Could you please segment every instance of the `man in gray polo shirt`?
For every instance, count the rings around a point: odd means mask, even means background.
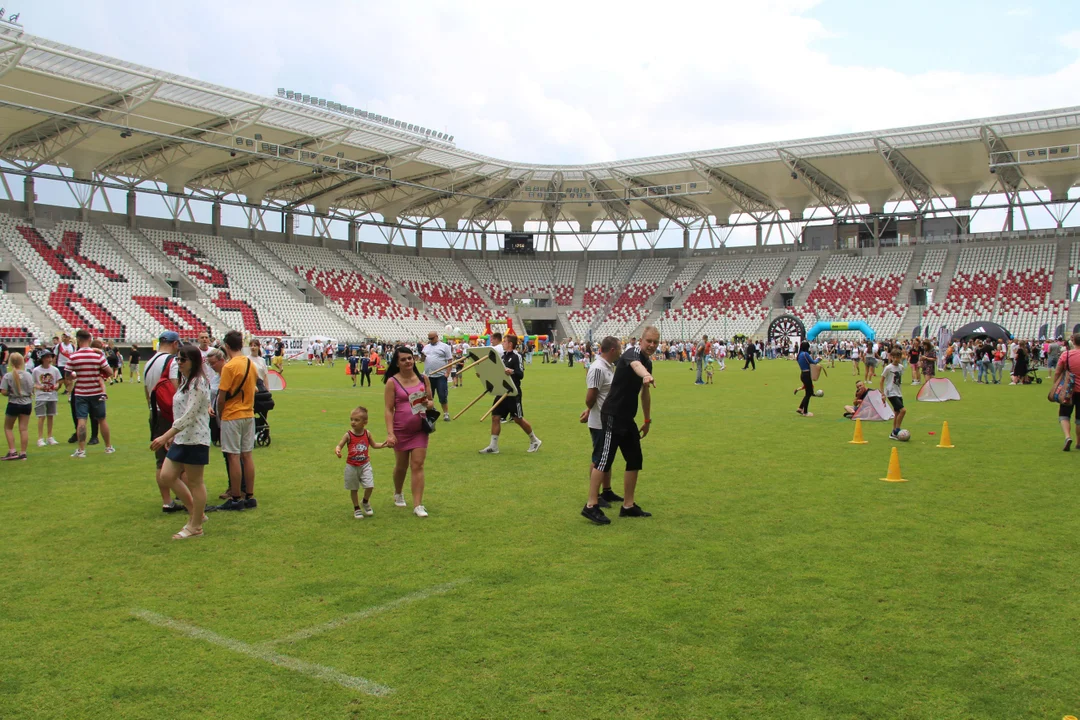
[[[447,380],[449,368],[444,367],[453,361],[452,347],[440,341],[437,331],[430,331],[428,335],[428,344],[423,347],[425,373],[430,380],[432,392],[437,395],[444,415],[442,420],[447,421],[451,419],[448,409],[448,384]]]

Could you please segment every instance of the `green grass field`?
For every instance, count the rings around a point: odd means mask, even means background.
[[[160,514],[140,386],[113,387],[108,405],[118,454],[71,460],[69,446],[32,450],[28,463],[0,465],[0,718],[519,718],[1057,718],[1080,711],[1075,582],[1080,566],[1080,523],[1076,509],[1077,453],[1064,454],[1047,388],[958,385],[962,403],[914,403],[915,388],[906,388],[912,442],[899,446],[905,483],[884,483],[890,449],[885,422],[865,426],[868,445],[849,445],[853,425],[840,417],[853,389],[850,365],[833,369],[811,419],[796,417],[792,363],[773,360],[754,373],[729,369],[710,387],[695,387],[688,364],[660,363],[637,501],[655,516],[597,528],[578,515],[585,498],[589,442],[577,419],[585,395],[582,369],[536,364],[526,368],[525,408],[545,446],[533,456],[520,429],[505,427],[499,456],[478,456],[489,435],[478,407],[453,424],[440,424],[429,453],[425,521],[392,504],[391,451],[374,451],[376,516],[356,522],[333,450],[355,405],[380,406],[382,387],[353,390],[341,369],[292,366],[272,417],[273,445],[256,451],[258,510],[211,515],[202,539],[171,541],[184,519]],[[218,457],[206,475],[214,497],[226,484]],[[936,449],[941,422],[948,419],[956,449]],[[450,400],[458,408],[476,394],[472,377]],[[70,434],[69,419],[60,417],[58,439]],[[371,425],[377,440],[386,436],[380,419]]]

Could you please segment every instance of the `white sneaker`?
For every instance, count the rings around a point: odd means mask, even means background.
[[[37,446],[40,447],[45,447],[47,443],[46,443],[45,439],[41,439],[39,438],[37,442]]]
[[[59,442],[52,437],[47,438],[47,444],[51,446],[58,445],[59,445]]]
[[[478,451],[481,454],[499,454],[499,450],[490,445]]]
[[[403,494],[394,494],[394,502],[395,506],[402,507],[406,507],[406,503],[404,499]]]
[[[76,450],[72,453],[71,457],[76,458],[84,458],[87,456],[86,455],[85,451],[81,450]]]
[[[539,450],[542,444],[541,440],[538,439],[534,442],[530,442],[529,448],[526,452],[533,453]]]
[[[112,446],[107,446],[105,449],[105,454],[112,454],[116,452],[115,448]]]
[[[451,417],[449,413],[444,413],[443,421],[447,422],[451,421]]]
[[[369,516],[373,516],[374,512],[369,502],[363,502],[361,507],[363,514]]]
[[[428,514],[426,510],[423,505],[420,505],[415,507],[413,511],[416,516],[422,518],[428,517]]]
[[[360,509],[355,509],[354,512],[354,518],[359,520],[363,520],[364,515],[363,511]]]

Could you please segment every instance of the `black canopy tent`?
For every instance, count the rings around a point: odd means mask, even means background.
[[[1013,337],[1004,327],[996,323],[987,321],[970,323],[958,328],[953,334],[952,339],[963,341],[975,339],[982,339],[989,338],[997,340],[1007,341]]]

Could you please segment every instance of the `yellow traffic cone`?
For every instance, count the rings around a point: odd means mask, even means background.
[[[942,427],[940,441],[937,447],[940,448],[951,448],[955,447],[951,442],[949,427],[947,421],[944,421]]]
[[[907,480],[901,477],[898,449],[892,446],[891,450],[890,459],[887,477],[880,480],[891,482],[906,482]]]
[[[866,444],[869,442],[864,439],[861,424],[861,419],[855,419],[855,428],[853,438],[848,444]]]

